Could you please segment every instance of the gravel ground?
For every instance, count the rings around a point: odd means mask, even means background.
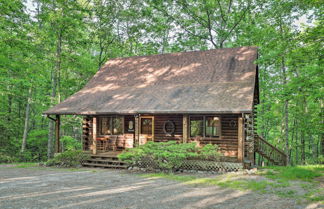
[[[194,186],[186,185],[170,180],[165,179],[145,178],[124,171],[96,169],[82,169],[74,171],[66,169],[34,168],[26,168],[0,167],[0,209],[11,208],[39,208],[43,209],[50,208],[56,209],[63,208],[83,208],[134,209],[175,209],[204,208],[260,208],[264,209],[273,208],[316,208],[316,205],[300,205],[293,200],[280,198],[274,195],[264,194],[259,194],[251,192],[236,191],[217,187]]]

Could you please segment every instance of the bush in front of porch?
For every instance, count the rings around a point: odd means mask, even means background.
[[[149,168],[154,169],[158,168],[163,170],[172,171],[179,169],[183,162],[188,159],[196,159],[213,160],[218,159],[221,155],[219,148],[215,145],[209,144],[202,147],[196,146],[196,143],[178,143],[174,141],[170,141],[168,142],[149,142],[145,144],[135,148],[128,149],[119,155],[118,154],[118,158],[132,166],[136,166]]]
[[[48,160],[45,164],[46,166],[65,167],[80,167],[84,161],[88,160],[90,157],[82,151],[80,150],[69,150],[58,154],[52,159]]]

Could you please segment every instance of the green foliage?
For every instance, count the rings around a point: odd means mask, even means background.
[[[46,130],[37,129],[30,131],[27,138],[27,145],[26,150],[24,153],[20,153],[20,158],[22,162],[35,161],[39,162],[44,161],[47,159],[47,141],[48,131]]]
[[[306,166],[299,166],[283,167],[277,166],[265,168],[266,171],[263,175],[267,176],[268,178],[287,181],[288,180],[293,180],[312,181],[314,178],[322,176],[324,172],[324,165],[308,165]]]
[[[19,162],[29,162],[36,161],[37,156],[35,155],[37,154],[30,151],[26,151],[24,152],[20,152],[16,154],[17,157]]]
[[[317,163],[324,164],[324,155],[321,155],[319,156],[317,161],[319,162]]]
[[[86,161],[90,157],[86,154],[82,152],[84,151],[75,150],[73,151],[67,151],[57,154],[54,158],[49,160],[46,162],[46,166],[66,167],[77,167],[81,166],[82,162]]]
[[[0,151],[0,163],[10,163],[17,162],[18,160],[17,158],[10,156],[4,153],[1,153]]]
[[[72,137],[68,136],[64,136],[60,139],[62,144],[62,149],[65,151],[79,150],[83,147],[82,146],[81,142],[77,140]]]
[[[58,1],[40,0],[33,0],[34,8],[26,8],[26,3],[21,0],[1,0],[0,5],[0,131],[0,148],[8,155],[23,161],[43,161],[46,157],[49,120],[42,117],[42,112],[82,88],[91,77],[109,58],[137,55],[145,55],[161,53],[229,47],[246,46],[259,46],[258,52],[260,103],[257,108],[258,120],[258,133],[272,143],[290,153],[292,165],[323,162],[323,117],[323,40],[323,4],[319,1],[280,1],[276,0],[254,1],[205,1],[201,0],[171,1],[134,0],[106,1],[97,0],[85,1],[76,1],[62,0]],[[75,127],[80,126],[80,120],[73,116],[63,116],[61,133],[79,140]],[[19,154],[24,129],[28,131],[26,154]],[[26,115],[27,104],[31,104],[27,126],[24,122]],[[69,150],[75,146],[69,144],[73,140],[67,140]],[[304,19],[308,20],[302,25],[295,25]],[[199,132],[196,126],[192,132]],[[35,11],[26,12],[31,9]]]
[[[218,147],[214,145],[209,145],[205,148],[198,148],[195,143],[178,143],[174,141],[167,142],[149,142],[144,145],[135,148],[129,149],[118,155],[119,159],[133,165],[139,165],[143,162],[147,161],[152,162],[153,166],[166,170],[175,170],[179,168],[185,159],[193,158],[214,159],[220,156],[220,154],[218,151]]]
[[[204,146],[200,149],[199,156],[200,157],[207,160],[215,160],[217,159],[221,156],[221,152],[220,154],[219,149],[217,145],[208,144]]]

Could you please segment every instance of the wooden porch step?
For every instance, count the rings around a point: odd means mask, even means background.
[[[117,160],[112,160],[108,159],[110,160],[102,159],[93,159],[93,158],[86,161],[96,162],[111,163],[115,163],[126,164],[124,162]]]
[[[95,155],[91,153],[86,153],[91,157],[87,161],[82,164],[83,166],[88,167],[97,167],[106,168],[123,169],[127,168],[127,166],[125,162],[119,160],[117,156],[117,155],[121,153],[122,152],[114,151],[110,151],[112,152],[107,152],[99,153],[95,154]]]
[[[108,159],[117,159],[119,158],[115,155],[90,155],[91,158],[95,158]]]
[[[83,163],[82,165],[86,167],[96,167],[111,168],[121,169],[125,169],[128,167],[125,165],[113,165],[105,164],[89,163]]]

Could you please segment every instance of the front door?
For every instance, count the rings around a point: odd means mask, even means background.
[[[144,144],[148,141],[154,141],[154,117],[152,116],[144,116],[140,117],[140,134],[139,145],[143,145]]]

